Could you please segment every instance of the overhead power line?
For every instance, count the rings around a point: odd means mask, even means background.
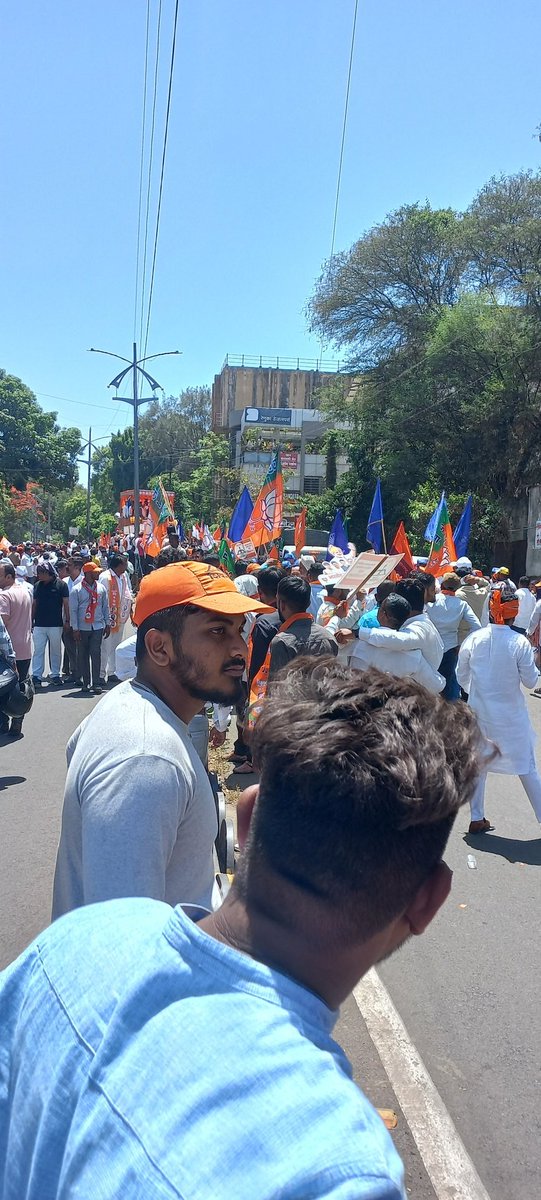
[[[174,16],[170,64],[166,113],[163,144],[157,212],[156,217],[152,263],[144,344],[144,356],[146,356],[151,315],[154,285],[156,260],[159,236],[161,211],[169,126],[176,45],[179,7],[179,0],[176,0]]]
[[[358,0],[355,0],[353,22],[351,39],[344,112],[341,142],[337,182],[331,242],[330,259],[331,262],[334,252],[335,240],[340,194],[343,161],[348,114],[350,89],[354,51],[358,6]]]
[[[159,0],[159,4],[157,22],[154,73],[152,110],[149,155],[148,164],[146,202],[144,246],[141,290],[140,297],[140,320],[139,341],[141,344],[144,318],[145,288],[146,284],[147,256],[151,193],[152,187],[152,174],[155,128],[158,86],[162,7],[162,0]]]
[[[136,328],[137,320],[139,285],[140,248],[141,238],[144,160],[146,125],[146,110],[149,42],[150,20],[150,0],[147,1],[145,49],[142,117],[139,186],[136,262],[134,300],[134,318],[133,337],[135,341],[137,331]]]

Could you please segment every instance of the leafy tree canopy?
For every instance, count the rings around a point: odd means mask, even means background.
[[[18,378],[0,370],[0,479],[7,485],[23,490],[29,481],[36,482],[51,490],[72,486],[76,478],[76,459],[81,447],[80,430],[73,428],[61,429],[56,421],[56,413],[43,411],[29,388]]]

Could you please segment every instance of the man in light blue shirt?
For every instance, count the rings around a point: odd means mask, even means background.
[[[457,811],[473,792],[478,772],[476,721],[466,706],[449,707],[409,681],[344,671],[333,659],[297,663],[273,688],[254,731],[253,748],[261,773],[260,787],[248,789],[238,814],[239,841],[246,844],[231,891],[221,909],[195,923],[181,910],[150,899],[122,899],[78,909],[54,923],[0,978],[0,1195],[3,1200],[213,1200],[225,1191],[237,1200],[405,1200],[402,1166],[382,1121],[352,1079],[349,1063],[331,1035],[338,1007],[368,968],[425,929],[450,891],[450,871],[440,860]]]
[[[77,650],[78,668],[82,678],[82,692],[86,693],[90,692],[90,669],[92,666],[92,687],[95,695],[101,694],[100,673],[101,649],[102,639],[110,635],[110,616],[108,594],[106,587],[99,581],[100,569],[95,563],[91,562],[83,566],[81,579],[74,584],[69,594],[70,623]]]

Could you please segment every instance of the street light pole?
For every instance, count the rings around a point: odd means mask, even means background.
[[[117,397],[120,401],[133,405],[133,423],[134,459],[133,464],[134,492],[134,539],[138,538],[140,526],[139,465],[139,434],[138,411],[140,406],[155,399],[156,390],[163,390],[158,382],[143,368],[142,364],[154,358],[181,354],[178,350],[166,352],[137,359],[137,346],[134,341],[132,361],[112,352],[91,348],[91,352],[99,353],[114,357],[129,364],[107,386],[117,388],[129,373],[133,371],[133,393],[131,397]],[[138,389],[138,372],[142,375],[152,389],[153,395],[149,397],[139,396]]]

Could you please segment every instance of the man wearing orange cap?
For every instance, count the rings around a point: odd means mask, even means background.
[[[82,693],[90,693],[90,669],[92,666],[92,689],[95,695],[101,694],[100,671],[101,646],[103,637],[108,637],[110,632],[110,613],[107,589],[99,580],[100,568],[91,561],[83,566],[81,580],[74,585],[69,595],[70,624],[78,651],[78,664],[82,677]]]
[[[518,612],[519,600],[514,588],[503,580],[500,587],[492,591],[489,603],[490,625],[467,636],[460,649],[457,667],[458,682],[468,695],[468,702],[475,712],[483,733],[497,748],[498,753],[487,766],[491,772],[518,775],[538,819],[541,823],[541,781],[536,764],[534,750],[535,735],[529,717],[521,685],[532,688],[538,679],[533,650],[527,639],[512,628]],[[487,771],[481,776],[471,800],[471,821],[468,833],[479,834],[490,831],[493,827],[484,812],[484,797]]]
[[[217,832],[216,810],[208,778],[190,739],[187,727],[206,699],[232,705],[240,695],[247,654],[242,632],[246,613],[269,610],[259,601],[239,593],[225,573],[201,563],[180,562],[158,570],[143,578],[135,607],[137,676],[109,693],[75,732],[67,746],[68,770],[54,888],[53,918],[79,906],[115,897],[140,896],[212,908],[214,891],[213,843]]]

